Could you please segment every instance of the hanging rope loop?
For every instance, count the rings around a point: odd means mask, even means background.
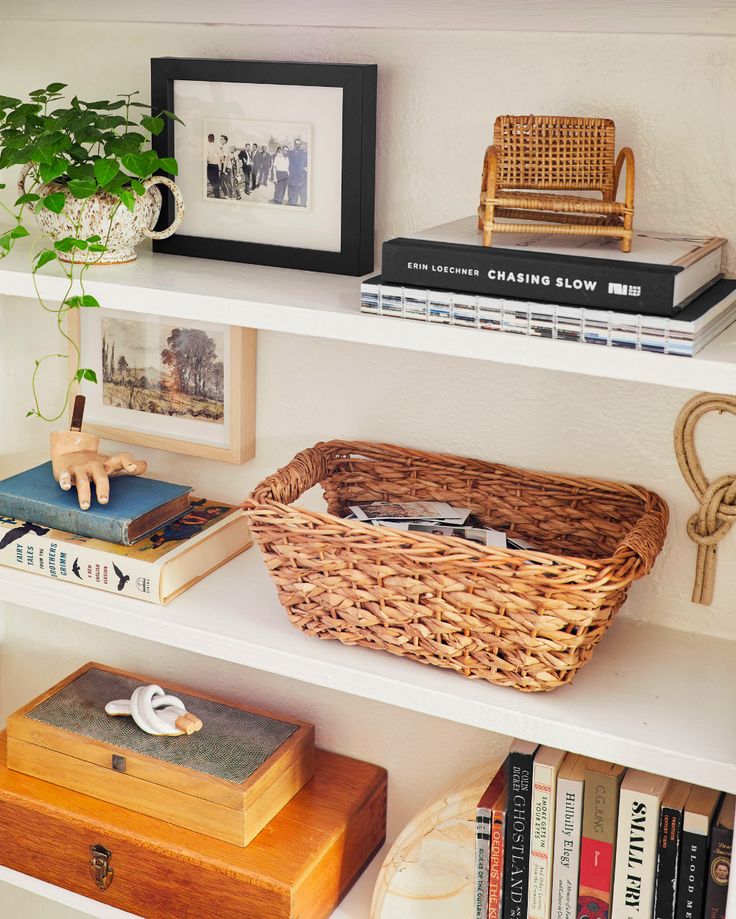
[[[695,447],[694,434],[697,423],[705,415],[714,411],[721,413],[726,412],[736,415],[736,397],[706,393],[702,393],[687,402],[677,418],[674,435],[675,454],[682,474],[700,505],[699,510],[690,517],[687,526],[688,535],[697,545],[696,573],[692,599],[695,604],[710,605],[713,598],[718,543],[724,538],[736,521],[736,475],[724,475],[710,483],[706,478]]]

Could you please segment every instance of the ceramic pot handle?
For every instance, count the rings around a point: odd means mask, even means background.
[[[18,196],[24,196],[27,192],[25,186],[26,179],[33,168],[32,163],[28,163],[23,166],[21,171],[17,185]]]
[[[175,216],[171,225],[166,229],[159,231],[148,228],[143,228],[143,234],[152,239],[160,240],[168,238],[176,232],[181,226],[183,221],[185,210],[184,202],[182,194],[178,187],[173,180],[161,175],[157,175],[149,178],[143,183],[146,190],[157,184],[163,185],[169,189],[174,197],[175,207]]]

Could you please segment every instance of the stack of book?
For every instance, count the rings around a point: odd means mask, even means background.
[[[721,266],[724,238],[692,237],[636,232],[632,254],[621,253],[617,241],[592,238],[539,236],[504,234],[490,247],[483,247],[475,218],[467,218],[411,236],[392,239],[383,244],[382,274],[364,281],[361,286],[361,311],[367,314],[683,356],[694,356],[736,319],[736,281],[722,278]]]
[[[107,505],[93,504],[89,510],[80,510],[75,489],[64,492],[54,480],[50,463],[46,463],[0,482],[0,565],[28,571],[49,577],[163,605],[250,546],[251,541],[245,515],[238,507],[191,496],[191,488],[140,476],[115,478]]]
[[[512,743],[507,759],[479,801],[476,814],[476,919],[725,919],[733,837],[736,796],[551,748],[517,740]]]

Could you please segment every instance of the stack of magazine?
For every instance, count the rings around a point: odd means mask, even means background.
[[[456,507],[444,502],[415,500],[411,501],[378,501],[351,506],[344,519],[353,519],[379,527],[389,527],[400,530],[434,536],[451,537],[489,546],[519,550],[535,551],[537,547],[516,535],[512,536],[504,531],[489,527],[471,513],[470,509]]]
[[[581,237],[558,238],[542,235],[499,235],[491,247],[483,247],[474,218],[467,218],[411,236],[384,242],[382,274],[364,281],[361,288],[361,312],[375,315],[690,357],[694,356],[736,319],[736,280],[724,280],[720,271],[724,239],[715,237],[693,237],[637,232],[631,254],[622,253],[616,240]]]

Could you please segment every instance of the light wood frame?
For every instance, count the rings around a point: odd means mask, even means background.
[[[228,447],[192,442],[179,438],[94,423],[84,423],[84,430],[103,438],[126,444],[130,444],[223,462],[242,464],[255,456],[256,392],[256,369],[257,335],[255,329],[236,326],[226,326],[230,340],[230,370],[228,383],[230,396],[229,440]],[[82,329],[80,310],[70,310],[68,316],[67,331],[79,347],[81,343]],[[71,373],[77,373],[76,355],[72,353],[70,357]],[[130,319],[146,319],[146,314],[130,313]],[[162,317],[157,316],[152,319],[158,322]],[[73,402],[73,397],[70,401],[70,413]],[[74,395],[80,389],[76,385]]]

